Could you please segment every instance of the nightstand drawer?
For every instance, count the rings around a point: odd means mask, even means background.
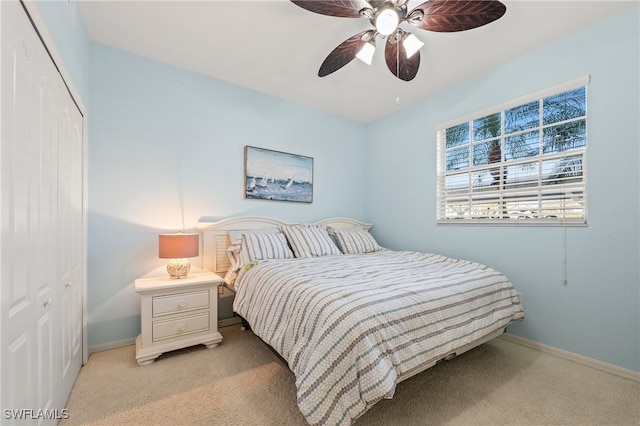
[[[207,308],[209,307],[209,290],[202,290],[204,291],[188,292],[164,296],[153,296],[153,317],[198,309]]]
[[[209,313],[207,312],[202,314],[165,321],[155,321],[152,326],[153,342],[157,341],[181,336],[193,333],[205,331],[209,330]]]

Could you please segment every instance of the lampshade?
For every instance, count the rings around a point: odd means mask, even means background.
[[[409,58],[415,54],[425,44],[420,40],[416,36],[412,34],[408,34],[403,41],[403,45],[406,53],[406,57]]]
[[[361,49],[356,55],[357,58],[368,65],[371,65],[374,53],[375,53],[375,47],[373,43],[369,42],[366,42]]]
[[[199,254],[199,234],[159,234],[159,257],[172,259],[175,258],[186,258],[197,257]]]
[[[187,258],[199,256],[199,234],[179,234],[159,234],[159,257],[171,259],[167,265],[167,270],[171,278],[181,279],[187,277],[190,269],[190,264]]]

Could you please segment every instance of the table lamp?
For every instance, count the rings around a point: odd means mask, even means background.
[[[187,258],[196,257],[199,255],[199,234],[192,233],[188,234],[176,233],[178,234],[159,234],[159,257],[162,258],[170,259],[167,265],[167,270],[172,279],[186,278],[190,269],[190,264]]]

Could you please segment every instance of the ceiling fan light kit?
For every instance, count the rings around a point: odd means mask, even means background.
[[[405,81],[411,81],[417,74],[420,62],[419,50],[425,45],[415,35],[400,28],[403,22],[420,29],[438,32],[454,32],[465,31],[485,25],[502,17],[506,11],[506,6],[498,0],[429,0],[409,11],[407,7],[408,0],[289,0],[293,3],[309,11],[328,16],[352,18],[366,17],[375,29],[362,32],[351,37],[340,44],[326,57],[317,75],[323,77],[336,71],[349,63],[356,57],[370,66],[375,50],[375,40],[378,35],[385,40],[385,59],[388,69],[398,78]]]
[[[375,46],[373,42],[366,42],[356,55],[357,58],[368,65],[371,65],[375,51]]]
[[[404,39],[403,43],[406,53],[406,57],[409,58],[421,49],[425,44],[420,40],[412,33],[407,33]]]
[[[393,6],[389,5],[375,12],[374,17],[374,25],[379,34],[383,36],[387,36],[393,33],[397,28],[400,23],[400,18],[398,13]]]

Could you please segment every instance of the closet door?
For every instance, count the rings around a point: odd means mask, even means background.
[[[30,418],[29,410],[49,410],[50,415],[63,408],[82,363],[82,300],[84,267],[82,190],[83,168],[82,116],[20,3],[16,1],[0,1],[1,54],[0,59],[1,126],[0,153],[0,293],[0,407],[2,411],[0,423],[57,424],[57,418]]]
[[[36,408],[53,409],[57,408],[60,400],[57,389],[57,354],[59,350],[59,340],[58,336],[60,307],[58,300],[58,290],[56,269],[57,223],[58,123],[56,118],[59,110],[58,100],[65,89],[60,76],[37,36],[34,43],[36,55],[34,59],[30,122],[30,162],[28,167],[31,177],[29,192],[31,201],[29,209],[29,246],[30,268],[35,299],[35,324],[36,328],[35,355],[35,372]]]
[[[83,143],[82,116],[70,97],[66,97],[60,105],[59,145],[58,154],[58,242],[59,246],[58,257],[60,314],[61,348],[61,378],[59,386],[61,399],[66,401],[82,364],[82,288],[83,264],[82,245],[83,241],[82,190],[82,161]]]
[[[35,36],[26,17],[19,15],[18,3],[2,4],[2,149],[1,154],[2,190],[2,275],[2,355],[2,384],[3,408],[31,408],[37,403],[37,384],[41,382],[40,373],[44,371],[53,353],[41,353],[37,342],[41,339],[49,343],[55,317],[53,304],[36,306],[38,289],[42,289],[42,293],[52,294],[55,288],[42,274],[35,251],[38,225],[37,218],[40,208],[46,209],[45,203],[40,204],[38,186],[40,173],[33,173],[32,168],[39,162],[35,137],[39,132],[37,120],[38,109],[35,100],[36,89],[38,80],[35,68],[38,47]],[[42,399],[52,399],[51,395],[42,395]],[[41,322],[34,320],[40,315]]]

